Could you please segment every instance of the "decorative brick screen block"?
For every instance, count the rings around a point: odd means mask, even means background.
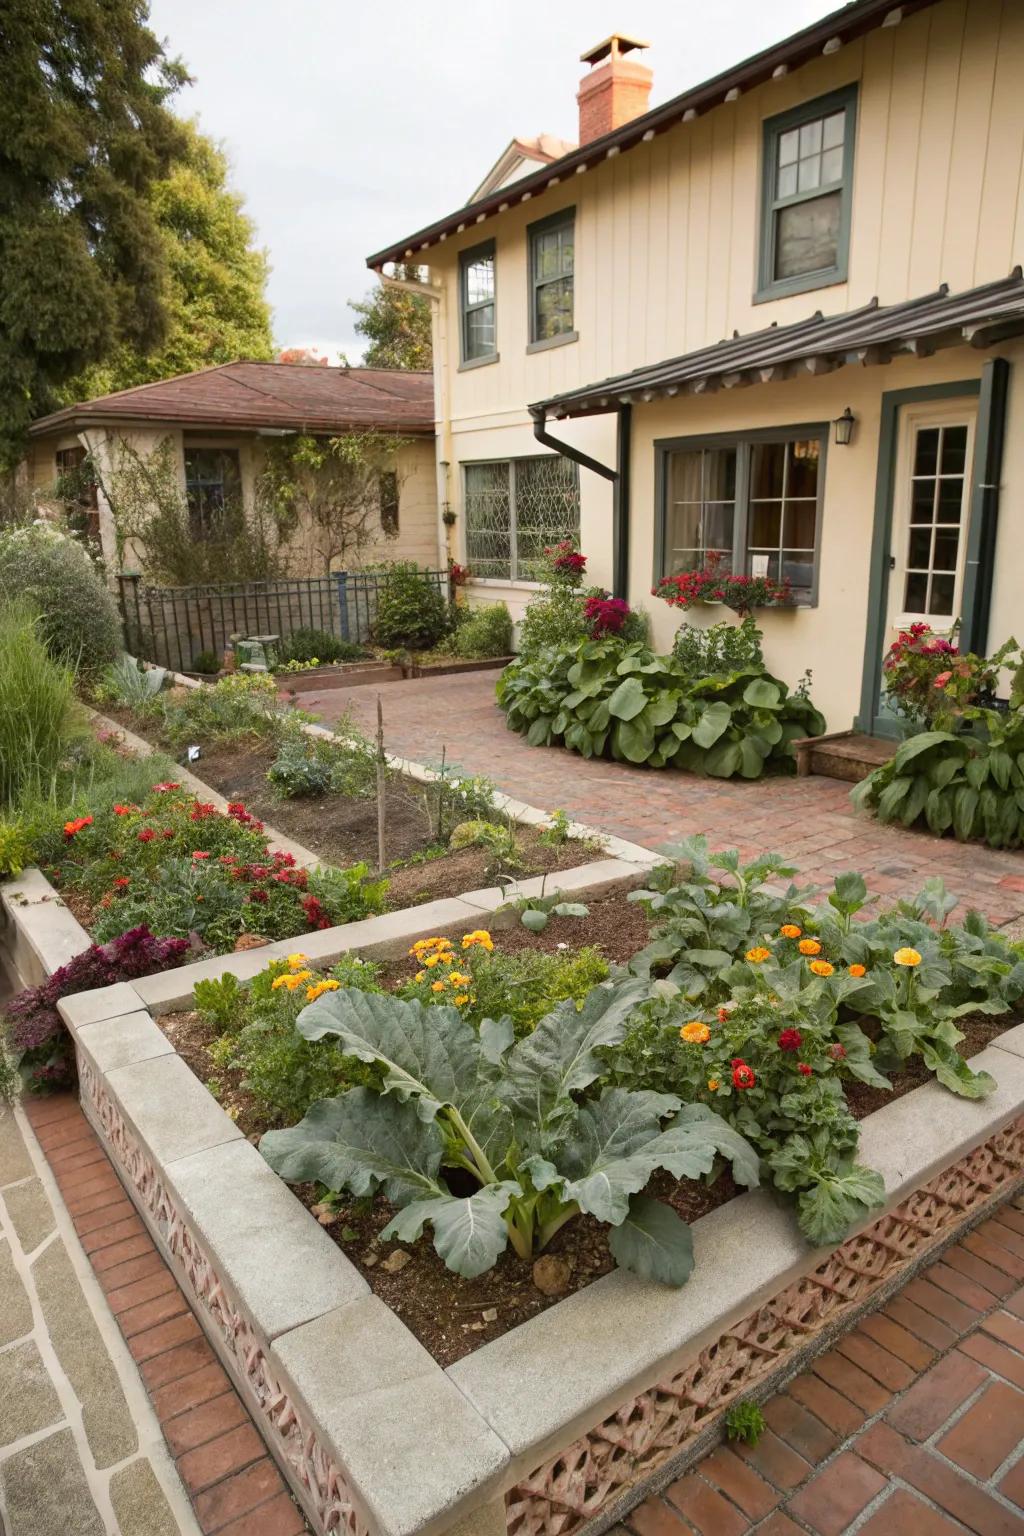
[[[897,1208],[836,1249],[819,1267],[719,1337],[683,1371],[628,1402],[592,1430],[513,1488],[505,1498],[510,1536],[571,1536],[625,1492],[683,1451],[735,1400],[749,1394],[775,1372],[780,1372],[817,1337],[863,1307],[882,1286],[888,1287],[951,1234],[978,1219],[988,1207],[1011,1194],[1024,1180],[1024,1119],[1018,1119],[903,1201]]]

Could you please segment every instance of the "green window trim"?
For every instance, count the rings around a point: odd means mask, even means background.
[[[578,339],[574,324],[575,308],[575,206],[570,206],[530,225],[527,230],[529,278],[529,351]],[[557,288],[568,295],[569,302],[546,319],[540,311],[544,290]],[[555,270],[541,274],[539,257],[542,243],[547,243],[552,236],[559,236],[556,245],[557,262]]]
[[[750,574],[751,514],[751,469],[754,449],[759,445],[782,444],[800,441],[817,441],[819,448],[815,501],[815,529],[811,580],[807,588],[794,594],[793,605],[799,607],[817,607],[824,517],[824,505],[830,425],[828,421],[736,432],[655,440],[655,525],[653,587],[667,574],[668,526],[671,456],[676,453],[720,449],[735,450],[735,483],[733,496],[728,499],[733,506],[732,571]],[[780,512],[780,530],[785,510],[784,497]],[[780,566],[782,562],[782,537],[780,532]],[[762,546],[758,552],[765,552],[769,546]]]
[[[462,460],[463,523],[465,540],[465,561],[473,579],[515,583],[544,581],[543,549],[567,538],[579,539],[580,497],[578,466],[556,453],[505,459]]]
[[[459,253],[459,300],[460,366],[466,368],[497,361],[496,302],[496,247],[494,239]],[[491,311],[490,323],[493,334],[493,342],[489,350],[477,351],[472,350],[470,319],[474,316],[485,316],[487,310]],[[491,293],[483,298],[471,299],[469,285],[471,268],[487,261],[491,263]]]
[[[761,209],[757,288],[753,300],[758,303],[845,282],[848,277],[849,246],[852,217],[853,175],[857,112],[857,85],[853,84],[763,121]],[[840,196],[835,260],[828,265],[783,277],[776,277],[778,234],[781,216],[790,208],[806,204],[836,192]],[[841,176],[781,196],[776,194],[780,142],[784,136],[841,113],[845,114]],[[800,161],[793,163],[794,175],[799,175]],[[823,167],[825,157],[823,150],[818,154]]]

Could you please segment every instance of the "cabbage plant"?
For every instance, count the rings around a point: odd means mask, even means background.
[[[360,1087],[313,1105],[298,1126],[264,1134],[259,1148],[275,1172],[293,1183],[315,1182],[362,1197],[380,1192],[398,1209],[381,1237],[413,1242],[431,1225],[435,1249],[450,1269],[468,1278],[491,1268],[509,1244],[524,1261],[533,1258],[576,1214],[587,1213],[612,1227],[608,1244],[618,1264],[648,1279],[681,1286],[694,1266],[690,1229],[669,1205],[641,1193],[657,1168],[681,1179],[707,1176],[721,1153],[740,1184],[758,1183],[758,1156],[747,1140],[705,1105],[684,1105],[676,1095],[611,1087],[592,1100],[582,1096],[603,1070],[596,1049],[618,1044],[647,987],[638,978],[592,989],[580,1009],[566,1000],[544,1017],[531,1035],[515,1043],[511,1019],[485,1020],[477,1031],[456,1009],[343,988],[324,994],[301,1012],[296,1025],[308,1040],[337,1036],[343,1052],[375,1066],[380,1087]]]

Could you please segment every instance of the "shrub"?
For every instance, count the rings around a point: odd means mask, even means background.
[[[220,671],[221,663],[220,659],[214,651],[208,649],[200,651],[192,660],[192,671],[204,675],[214,676]]]
[[[498,700],[511,727],[525,734],[530,745],[561,743],[587,757],[604,755],[654,767],[675,766],[720,777],[758,778],[769,767],[790,767],[792,741],[824,731],[824,720],[805,695],[754,666],[696,679],[686,675],[672,657],[657,657],[642,645],[609,638],[572,647],[551,648],[530,659],[522,657],[505,669],[497,683]]]
[[[153,713],[157,698],[162,689],[167,676],[166,669],[159,667],[144,668],[135,658],[125,653],[106,668],[94,689],[94,696],[99,703],[113,703],[144,715]]]
[[[512,645],[512,621],[507,606],[503,603],[494,603],[481,606],[470,611],[454,630],[450,642],[450,649],[456,656],[467,659],[483,659],[510,655]]]
[[[66,664],[51,657],[41,637],[40,622],[23,602],[0,602],[0,807],[10,807],[30,794],[44,790],[54,778],[72,738],[74,727],[73,674]]]
[[[373,623],[373,637],[380,646],[425,650],[434,647],[445,633],[448,621],[446,596],[436,582],[427,578],[413,562],[397,562],[381,569],[376,612]]]
[[[696,679],[744,668],[764,668],[760,632],[752,616],[747,613],[738,625],[725,621],[703,628],[686,623],[681,625],[673,641],[672,656],[685,676]]]
[[[5,1046],[18,1063],[26,1085],[35,1091],[64,1087],[74,1079],[73,1050],[56,1006],[63,997],[164,971],[183,963],[191,948],[185,939],[155,938],[144,926],[122,933],[110,943],[92,946],[59,969],[42,985],[22,991],[5,1005]]]
[[[579,592],[574,587],[564,584],[554,584],[545,592],[533,594],[520,624],[518,652],[521,659],[531,659],[552,648],[560,649],[573,647],[587,637],[588,629]]]
[[[504,1015],[511,1019],[517,1038],[530,1033],[547,1013],[566,1000],[581,1004],[591,989],[606,979],[610,967],[594,948],[548,953],[534,949],[505,954],[494,948],[489,934],[483,929],[464,936],[458,946],[441,937],[416,943],[412,951],[414,965],[418,967],[414,978],[403,990],[401,995],[442,1006],[464,997],[457,1005],[474,1022]],[[437,982],[443,983],[440,991],[433,990]]]
[[[300,628],[283,637],[277,648],[280,663],[295,662],[309,663],[315,661],[323,664],[364,659],[367,653],[363,647],[353,642],[342,640],[325,630],[313,628]]]
[[[284,798],[337,794],[359,798],[371,796],[376,790],[376,755],[371,743],[351,729],[345,740],[312,739],[303,735],[287,735],[281,742],[277,756],[268,771],[267,778]]]
[[[274,736],[304,717],[290,709],[280,696],[273,678],[267,673],[235,673],[222,678],[214,685],[176,691],[163,702],[163,732],[171,743],[231,741],[247,735]]]
[[[52,656],[86,674],[94,674],[115,659],[121,648],[121,626],[115,603],[100,574],[81,547],[48,525],[34,525],[0,534],[0,592],[10,597],[27,597],[39,611],[44,639]]]

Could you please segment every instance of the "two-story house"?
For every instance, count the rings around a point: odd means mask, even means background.
[[[657,579],[722,551],[736,570],[789,578],[795,606],[761,613],[768,664],[792,684],[811,666],[814,697],[833,728],[886,728],[880,689],[882,651],[897,627],[919,618],[942,630],[961,618],[963,643],[980,652],[1024,631],[1024,235],[1024,5],[1016,0],[859,0],[717,77],[647,111],[651,77],[630,37],[613,37],[584,56],[579,146],[541,165],[522,157],[500,185],[368,259],[379,273],[392,261],[425,265],[434,302],[439,495],[456,511],[457,556],[471,566],[473,601],[503,599],[522,612],[544,543],[577,532],[593,578],[648,609],[656,645],[667,648],[680,616],[650,593]]]

